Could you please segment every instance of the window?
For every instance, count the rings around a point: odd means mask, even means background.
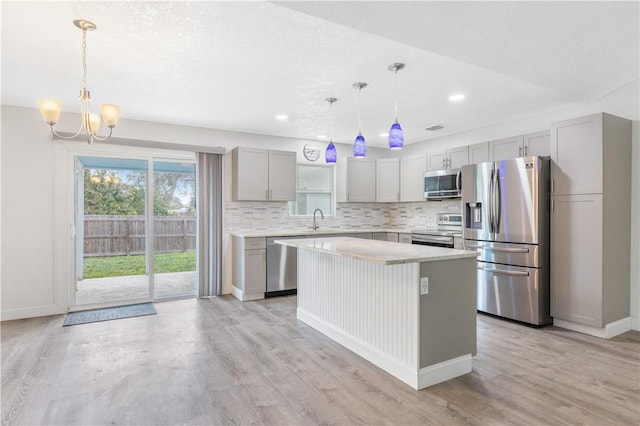
[[[301,164],[297,164],[297,169],[296,202],[289,202],[289,216],[312,216],[315,209],[317,208],[321,209],[325,216],[333,216],[335,211],[335,166]]]

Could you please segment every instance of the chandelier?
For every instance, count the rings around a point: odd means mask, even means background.
[[[74,25],[82,30],[82,57],[83,75],[82,86],[79,97],[81,104],[82,123],[79,129],[73,136],[64,136],[56,132],[54,127],[59,119],[61,111],[61,105],[59,101],[52,99],[41,99],[39,102],[40,112],[44,120],[51,128],[53,135],[63,139],[72,139],[85,132],[88,144],[92,144],[94,140],[104,141],[110,138],[112,134],[112,130],[116,125],[119,118],[120,110],[118,106],[114,104],[101,104],[101,116],[97,115],[90,112],[89,103],[91,99],[87,85],[86,34],[88,30],[92,31],[97,28],[95,24],[87,20],[79,19],[72,21]],[[100,138],[97,134],[101,124],[101,117],[105,125],[109,128],[109,135]]]

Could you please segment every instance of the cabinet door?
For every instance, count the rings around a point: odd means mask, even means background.
[[[428,153],[427,158],[427,171],[433,171],[442,170],[446,168],[446,160],[447,160],[445,152],[436,152],[432,153]]]
[[[517,136],[493,141],[489,141],[489,153],[490,161],[496,161],[520,157],[524,156],[523,145],[524,137],[521,135]]]
[[[603,167],[603,138],[602,113],[551,124],[551,149],[552,165],[551,169],[552,191],[553,195],[585,194],[602,193]]]
[[[489,161],[489,145],[488,141],[483,143],[480,143],[469,146],[469,164],[476,164]]]
[[[527,134],[524,135],[524,156],[551,156],[550,141],[550,131],[543,131],[539,132]]]
[[[455,169],[460,168],[465,165],[469,164],[468,146],[464,146],[447,150],[448,164],[447,168],[451,169]]]
[[[394,159],[380,159],[376,160],[376,202],[395,202],[399,201],[400,189],[400,160],[396,158]]]
[[[372,235],[372,239],[374,240],[387,241],[387,233],[385,232],[373,232]]]
[[[603,215],[602,194],[589,195],[561,196],[552,197],[551,228],[551,260],[550,288],[551,313],[552,317],[600,328],[603,327],[602,317],[603,295],[603,278],[602,259],[603,236],[602,221]]]
[[[425,156],[421,156],[417,157],[402,158],[400,161],[400,201],[406,202],[417,201],[424,201],[424,173],[426,170],[426,160]]]
[[[269,200],[274,201],[296,201],[296,152],[269,150]]]
[[[245,250],[245,276],[244,291],[245,297],[251,298],[259,296],[263,297],[266,290],[266,249],[260,249],[256,250]]]
[[[268,150],[257,148],[252,148],[238,147],[233,152],[233,197],[234,201],[263,201],[268,199],[269,161]]]
[[[399,243],[410,244],[412,243],[412,239],[411,234],[407,233],[399,233],[398,236],[398,241]]]
[[[375,188],[376,173],[375,172],[375,160],[349,157],[347,160],[347,202],[375,202],[376,191]]]

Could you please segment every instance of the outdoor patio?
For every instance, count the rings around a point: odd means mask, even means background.
[[[98,304],[119,301],[149,298],[148,275],[142,275],[126,276],[88,279],[78,281],[76,295],[76,305]],[[196,296],[196,271],[178,272],[155,274],[154,286],[155,290],[155,299],[190,296]]]

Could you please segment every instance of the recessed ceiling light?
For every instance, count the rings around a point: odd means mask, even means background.
[[[317,138],[321,139],[325,139],[328,137],[325,135],[318,135]]]
[[[461,101],[465,99],[465,95],[463,94],[454,94],[449,97],[449,100],[453,102],[457,102]]]
[[[274,117],[278,120],[287,120],[288,118],[289,117],[285,114],[279,114]]]
[[[382,133],[378,136],[383,137],[388,137],[389,135],[389,133]]]

